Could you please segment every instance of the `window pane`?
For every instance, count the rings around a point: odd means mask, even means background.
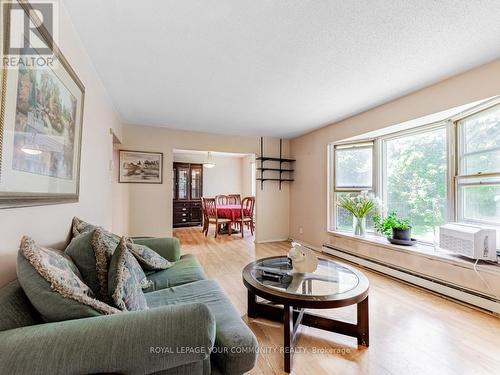
[[[489,172],[495,172],[500,171],[500,149],[497,151],[493,151],[477,154],[470,155],[463,158],[463,174],[473,174]]]
[[[460,122],[461,140],[461,174],[475,174],[479,172],[486,173],[500,171],[500,105]]]
[[[370,188],[372,185],[372,163],[373,147],[365,147],[363,148],[358,148],[336,149],[336,170],[335,175],[336,183],[336,187],[353,187]]]
[[[460,189],[460,193],[463,204],[463,215],[465,220],[481,221],[500,224],[500,185],[481,185],[477,186],[462,186]]]
[[[434,241],[438,227],[446,222],[447,172],[447,137],[445,128],[440,128],[423,133],[416,134],[385,141],[386,159],[385,187],[387,194],[387,205],[388,211],[396,211],[399,216],[410,219],[412,226],[412,237],[427,241]]]
[[[342,208],[337,205],[336,214],[336,230],[353,231],[353,215],[348,211]],[[366,225],[367,230],[373,230],[373,212],[367,216]],[[343,193],[335,193],[335,199],[337,203],[341,196],[347,196],[351,195],[354,196],[360,193],[347,193],[341,192]]]

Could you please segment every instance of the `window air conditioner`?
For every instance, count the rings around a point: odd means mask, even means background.
[[[496,244],[496,230],[482,227],[464,224],[451,223],[440,226],[440,247],[472,259],[476,259],[493,261],[497,261]]]

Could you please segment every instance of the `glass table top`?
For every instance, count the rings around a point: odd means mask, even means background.
[[[288,293],[293,294],[301,295],[322,296],[345,293],[357,287],[359,283],[358,276],[349,269],[335,262],[320,258],[316,271],[312,273],[293,273],[292,270],[291,260],[286,256],[267,259],[263,259],[256,262],[250,271],[251,276],[259,283],[266,287]]]

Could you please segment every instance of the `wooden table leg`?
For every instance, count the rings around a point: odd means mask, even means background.
[[[365,299],[357,304],[357,341],[358,345],[362,345],[368,347],[369,345],[369,302],[368,295]]]
[[[284,309],[284,368],[285,372],[290,373],[291,371],[292,356],[293,346],[293,330],[294,326],[293,313],[293,307],[285,304]]]
[[[256,295],[249,290],[247,292],[247,316],[250,318],[255,318],[257,317],[256,304]]]

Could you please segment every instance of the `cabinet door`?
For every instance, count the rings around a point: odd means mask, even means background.
[[[178,188],[177,185],[177,167],[175,163],[174,162],[173,168],[173,172],[172,176],[173,180],[173,200],[174,200],[178,199],[177,192]]]
[[[189,165],[177,164],[177,200],[189,200],[189,191],[190,169]]]
[[[202,216],[201,203],[191,203],[191,212],[190,210],[191,217],[190,215],[191,222],[196,223],[201,223],[202,219]]]
[[[191,167],[191,199],[194,200],[198,200],[202,198],[202,175],[203,171],[202,169],[202,165],[196,165],[192,164]]]

